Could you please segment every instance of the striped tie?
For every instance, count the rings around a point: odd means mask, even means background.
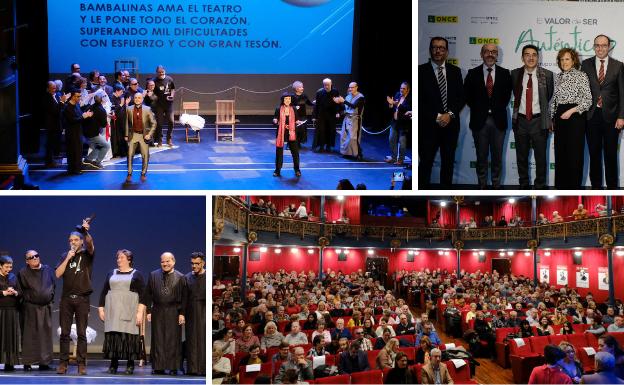
[[[437,78],[440,91],[441,98],[444,111],[445,112],[448,110],[447,105],[447,94],[446,79],[443,71],[444,67],[439,65],[438,69]]]
[[[601,64],[599,70],[598,79],[600,86],[602,86],[605,80],[605,76],[604,61],[606,60],[600,60]],[[602,97],[600,94],[597,101],[597,107],[602,107]]]

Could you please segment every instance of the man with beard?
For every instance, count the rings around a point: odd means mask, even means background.
[[[155,86],[154,92],[158,98],[155,108],[156,119],[158,123],[158,128],[154,140],[158,147],[162,146],[163,142],[162,131],[166,122],[167,124],[167,132],[166,137],[168,146],[173,147],[172,137],[172,133],[174,125],[174,119],[173,104],[175,93],[175,85],[173,79],[166,74],[165,68],[161,65],[156,68],[157,75],[155,79],[154,78]]]
[[[161,255],[161,268],[150,273],[146,290],[147,320],[152,323],[151,334],[151,352],[152,374],[164,374],[165,370],[169,370],[169,374],[176,375],[182,356],[181,337],[182,327],[185,323],[186,297],[187,296],[186,281],[183,274],[175,270],[175,257],[171,252],[166,252]]]
[[[200,252],[193,252],[191,256],[192,271],[185,275],[186,284],[188,292],[188,299],[186,304],[185,343],[185,351],[187,359],[187,374],[205,376],[206,372],[206,348],[205,344],[206,328],[206,320],[205,316],[206,308],[206,284],[205,255]]]
[[[25,253],[26,267],[22,268],[18,274],[18,281],[21,288],[23,301],[21,315],[23,324],[22,347],[22,359],[25,371],[31,371],[31,364],[38,364],[40,371],[54,369],[49,366],[52,360],[53,347],[52,338],[52,305],[55,293],[55,284],[54,271],[50,266],[42,264],[38,251],[30,250]]]
[[[336,129],[336,120],[338,117],[338,104],[333,100],[340,95],[337,90],[333,88],[331,79],[327,78],[323,80],[323,87],[317,91],[315,101],[314,115],[316,120],[316,127],[313,145],[313,151],[325,151],[330,152],[335,143]]]

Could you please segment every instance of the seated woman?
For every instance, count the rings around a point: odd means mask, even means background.
[[[376,338],[377,336],[373,328],[373,325],[370,319],[365,319],[363,329],[364,337],[369,338],[369,339]]]
[[[312,343],[313,346],[309,352],[308,355],[309,358],[327,355],[330,355],[330,352],[326,351],[323,337],[320,335],[318,335],[313,338]]]
[[[243,331],[243,335],[236,340],[236,352],[249,352],[250,347],[254,345],[260,346],[260,342],[257,336],[254,335],[252,325],[246,325]]]
[[[235,348],[235,340],[233,335],[233,331],[230,329],[224,329],[215,335],[213,344],[213,348],[219,349],[225,354],[230,354],[234,355],[236,351]]]
[[[311,338],[313,339],[317,336],[321,336],[323,341],[324,345],[329,345],[331,342],[331,334],[329,330],[326,330],[325,326],[325,322],[323,320],[319,320],[317,323],[317,327],[315,331],[312,333]]]
[[[539,336],[543,336],[554,335],[554,330],[552,326],[550,326],[550,321],[547,316],[543,315],[540,319],[539,325],[537,327],[537,332]]]
[[[260,346],[256,344],[254,344],[249,347],[249,355],[246,356],[242,358],[240,362],[240,366],[257,364],[261,364],[265,362],[264,361],[260,355]]]
[[[386,368],[390,368],[394,367],[395,362],[395,358],[398,352],[399,345],[399,341],[395,338],[391,338],[383,349],[381,349],[376,358],[376,368],[382,370]]]
[[[229,359],[223,356],[223,351],[217,347],[213,347],[212,364],[212,384],[219,384],[223,383],[224,379],[230,375],[231,369],[231,364]]]
[[[430,340],[427,336],[423,336],[420,340],[420,349],[416,350],[415,362],[421,364],[428,364],[430,360],[430,353],[433,348],[433,345]]]
[[[388,328],[390,331],[391,336],[395,336],[396,335],[394,330],[392,327],[388,325],[389,318],[384,316],[385,317],[381,317],[379,321],[380,323],[376,330],[375,331],[376,336],[378,337],[382,337],[384,329]]]
[[[385,378],[385,384],[413,384],[417,383],[417,377],[408,366],[408,359],[407,355],[403,352],[398,352],[395,359],[395,367],[390,370]]]
[[[277,326],[273,321],[268,321],[264,328],[264,334],[261,339],[260,345],[262,350],[266,351],[266,349],[273,347],[279,347],[284,338],[283,334],[277,331]]]
[[[569,334],[575,334],[575,332],[573,328],[573,324],[569,321],[565,323],[561,329],[560,334],[564,335]]]
[[[576,349],[573,345],[566,341],[562,341],[559,345],[559,347],[566,355],[560,367],[565,374],[569,376],[573,383],[579,384],[583,375],[583,369],[581,364],[576,355]]]
[[[526,338],[530,337],[534,335],[533,331],[528,321],[526,319],[521,321],[520,322],[520,328],[519,332],[521,338]]]
[[[306,320],[303,325],[303,330],[315,330],[317,327],[317,316],[315,312],[310,312],[312,313],[309,313]]]

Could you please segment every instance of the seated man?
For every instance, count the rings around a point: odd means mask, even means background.
[[[582,376],[581,383],[586,384],[624,384],[624,380],[617,377],[614,371],[615,367],[615,358],[611,353],[600,351],[595,354],[595,369],[596,373]]]
[[[364,351],[360,350],[360,345],[358,341],[353,341],[349,347],[348,351],[340,353],[339,360],[338,369],[340,374],[350,374],[356,372],[366,371],[371,369],[369,365],[367,354]]]
[[[399,317],[400,321],[396,328],[396,334],[397,336],[408,335],[415,335],[415,326],[407,321],[407,315],[402,313]]]
[[[442,342],[440,338],[437,333],[433,330],[433,326],[432,324],[429,320],[428,322],[424,324],[422,333],[417,335],[416,338],[415,346],[418,347],[420,346],[420,339],[424,336],[428,336],[431,342],[434,346],[438,346],[442,344]]]
[[[585,219],[588,217],[588,213],[587,209],[584,208],[583,204],[579,204],[577,208],[573,211],[572,215],[575,221],[576,220],[580,220]]]
[[[624,332],[624,318],[621,316],[616,316],[615,315],[614,322],[607,327],[607,332],[611,333],[612,332]]]
[[[300,332],[300,325],[298,321],[296,321],[291,324],[291,332],[284,337],[284,341],[290,345],[300,345],[308,343],[307,334]]]
[[[353,341],[357,341],[360,345],[360,349],[364,351],[368,351],[373,350],[373,348],[371,340],[365,337],[364,336],[364,331],[362,327],[357,327],[354,331],[355,336],[355,340]]]
[[[445,364],[441,362],[441,351],[437,348],[433,348],[430,353],[430,359],[429,363],[423,366],[421,370],[422,384],[452,384],[454,383]]]
[[[271,361],[274,363],[278,361],[286,361],[291,359],[290,349],[290,345],[286,342],[282,342],[279,347],[279,351],[272,356]]]
[[[562,218],[558,212],[559,211],[553,211],[551,223],[559,223],[564,222],[563,216]]]
[[[296,347],[290,360],[283,362],[275,379],[275,384],[284,383],[286,371],[293,370],[297,373],[297,382],[302,381],[310,380],[314,379],[313,374],[312,361],[306,360],[304,349],[301,347]]]
[[[345,328],[344,323],[344,319],[340,318],[336,321],[336,328],[331,332],[331,336],[332,340],[338,340],[343,337],[345,337],[350,340],[352,336],[349,330]]]

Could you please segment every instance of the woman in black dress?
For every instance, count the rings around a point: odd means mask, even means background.
[[[15,274],[11,273],[13,266],[13,261],[11,257],[7,256],[0,256],[0,363],[5,363],[4,371],[14,371],[14,365],[18,363],[18,358],[20,342],[20,328],[19,317],[17,308],[20,295],[17,290],[18,283]]]
[[[273,176],[277,177],[281,176],[280,172],[283,164],[283,156],[284,144],[288,143],[292,155],[295,173],[297,177],[301,176],[299,165],[299,147],[296,138],[296,116],[294,108],[291,104],[292,100],[292,96],[288,93],[284,93],[281,98],[280,106],[276,108],[273,123],[277,126],[276,149],[276,154],[275,169]]]
[[[304,87],[302,81],[295,81],[292,86],[295,92],[292,96],[292,104],[295,110],[296,120],[297,123],[296,128],[296,137],[300,148],[307,142],[307,113],[306,106],[315,106],[304,93]]]

